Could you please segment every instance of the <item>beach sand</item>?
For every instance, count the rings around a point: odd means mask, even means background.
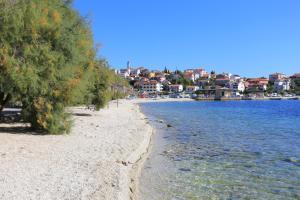
[[[16,127],[16,125],[0,125],[0,199],[85,199],[104,199],[111,200],[118,199],[122,200],[131,199],[135,176],[132,169],[135,164],[147,150],[152,133],[152,128],[147,122],[144,115],[140,111],[138,105],[132,101],[120,100],[118,109],[116,102],[111,102],[108,108],[103,109],[99,112],[87,110],[84,108],[73,108],[71,109],[74,114],[74,127],[69,135],[61,135],[57,136],[45,135],[35,135],[22,129]]]
[[[66,135],[40,135],[32,132],[28,129],[24,129],[22,124],[0,124],[0,199],[13,199],[17,200],[30,199],[60,199],[92,199],[119,200],[136,199],[138,178],[142,164],[146,157],[151,139],[151,136],[154,130],[149,124],[146,117],[142,114],[137,103],[154,102],[179,101],[189,101],[189,99],[163,99],[159,100],[143,99],[136,99],[134,100],[119,100],[118,105],[116,101],[110,102],[109,106],[99,111],[92,111],[82,107],[72,108],[70,109],[73,114],[74,125],[70,134]]]

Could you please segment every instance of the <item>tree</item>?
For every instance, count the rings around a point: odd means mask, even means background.
[[[267,86],[267,90],[266,91],[267,93],[271,93],[274,92],[274,83],[269,82]]]
[[[167,69],[167,67],[165,67],[163,72],[166,74],[170,74],[170,70]]]
[[[299,94],[300,92],[300,83],[296,83],[298,82],[294,79],[291,79],[291,87],[290,91],[295,94]]]
[[[109,65],[107,61],[105,59],[101,59],[96,62],[95,72],[95,78],[94,85],[90,94],[92,94],[91,103],[95,105],[97,110],[104,107],[110,100],[115,99],[121,98],[125,97],[127,93],[123,90],[125,86],[126,87],[130,87],[129,86],[128,82],[124,79],[116,75],[113,70],[111,70]]]
[[[87,98],[89,89],[94,84],[89,81],[93,79],[94,69],[95,51],[89,24],[75,11],[70,7],[70,1],[56,0],[0,0],[0,7],[0,91],[0,110],[12,98],[16,99],[22,103],[22,114],[24,119],[31,123],[33,128],[44,130],[52,134],[56,134],[68,131],[71,125],[68,115],[65,111],[65,107],[67,106],[85,102]]]

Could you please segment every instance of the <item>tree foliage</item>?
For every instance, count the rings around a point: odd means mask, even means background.
[[[101,59],[96,62],[95,68],[96,74],[94,83],[94,87],[93,87],[91,92],[92,96],[91,103],[95,105],[97,110],[104,107],[108,102],[109,101],[113,99],[122,98],[126,95],[126,91],[124,91],[124,88],[129,86],[129,83],[124,79],[116,75],[114,71],[110,69],[110,67],[107,61],[103,59]]]
[[[71,1],[55,0],[0,0],[0,112],[9,100],[14,99],[22,103],[22,114],[24,119],[31,123],[33,128],[42,129],[52,134],[56,134],[68,131],[70,128],[70,121],[68,116],[65,112],[66,106],[85,103],[92,98],[95,104],[97,101],[90,92],[98,91],[98,100],[102,96],[107,96],[108,87],[104,82],[110,80],[105,74],[104,68],[95,67],[95,49],[89,25],[78,13],[71,8]]]
[[[166,75],[166,79],[172,83],[170,84],[182,84],[185,89],[186,86],[193,85],[193,81],[184,77],[184,75],[180,70],[176,70],[174,74],[172,74]]]

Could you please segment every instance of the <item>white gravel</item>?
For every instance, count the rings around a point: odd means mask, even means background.
[[[72,108],[72,113],[81,113],[90,114],[93,116],[74,116],[74,127],[69,135],[49,136],[36,135],[13,130],[15,129],[0,133],[0,199],[26,200],[27,199],[55,199],[59,200],[68,199],[105,199],[109,200],[120,199],[125,200],[130,199],[131,193],[129,188],[132,183],[131,176],[133,163],[137,162],[142,154],[146,152],[152,132],[152,128],[146,121],[144,115],[140,112],[138,106],[132,101],[120,100],[118,109],[116,102],[111,102],[108,108],[103,109],[98,112],[90,111],[83,108]],[[8,127],[16,125],[8,125],[0,124],[0,127]]]

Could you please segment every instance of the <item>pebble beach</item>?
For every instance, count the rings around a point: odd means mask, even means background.
[[[70,134],[66,135],[40,135],[23,128],[23,124],[0,124],[0,199],[12,199],[16,200],[33,199],[103,199],[112,200],[116,199],[120,200],[135,199],[134,195],[136,186],[136,180],[140,158],[147,152],[153,130],[144,115],[140,112],[139,107],[134,101],[120,100],[119,102],[113,101],[105,108],[99,111],[92,111],[82,107],[72,108],[70,109],[73,116],[74,125]]]

